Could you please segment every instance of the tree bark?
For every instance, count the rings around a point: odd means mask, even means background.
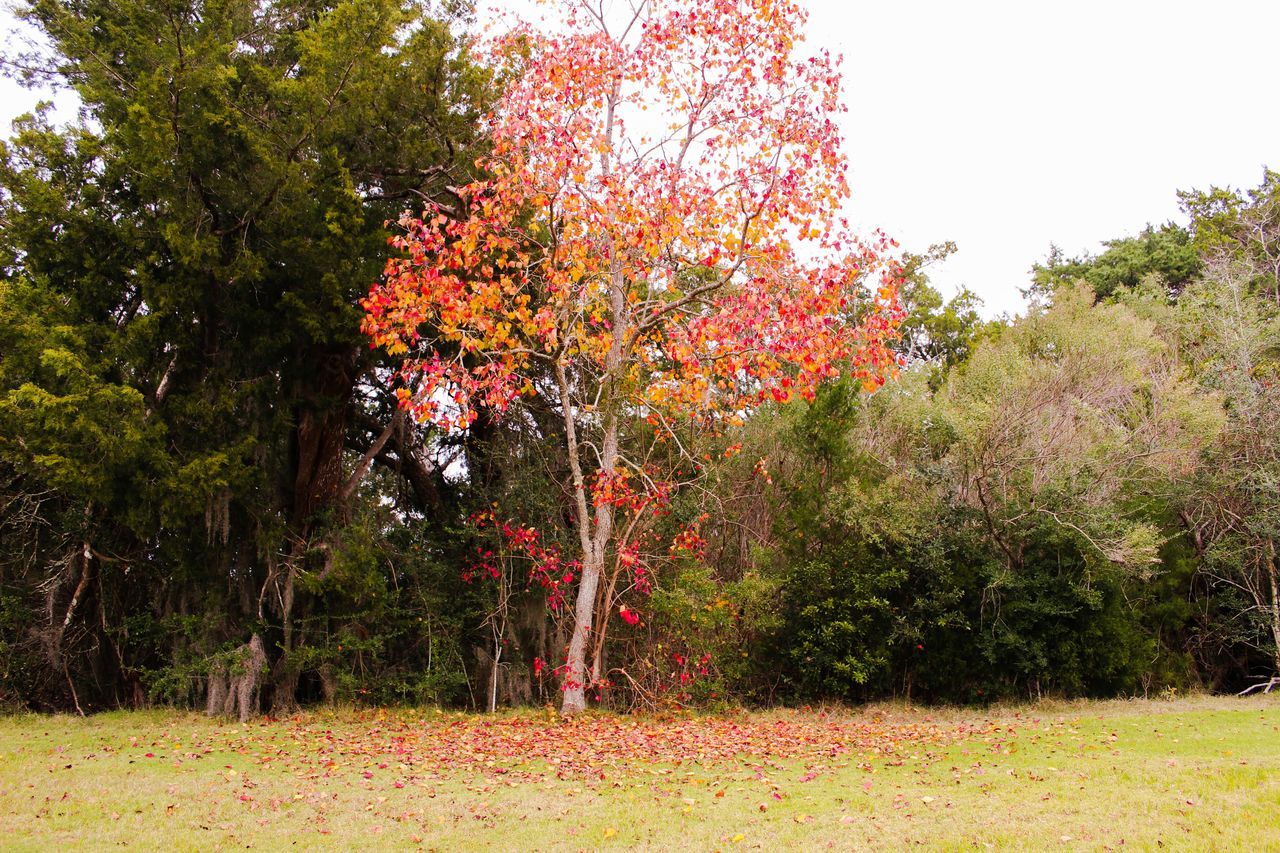
[[[314,365],[314,372],[296,396],[295,423],[292,440],[292,475],[289,516],[295,532],[306,532],[324,511],[334,506],[340,496],[343,485],[342,454],[346,441],[347,423],[356,376],[357,352],[354,347],[340,346],[306,355],[298,361]]]
[[[306,557],[302,546],[290,555],[281,602],[282,638],[280,646],[281,654],[277,659],[272,674],[272,695],[271,712],[276,715],[290,714],[298,709],[296,694],[300,674],[293,658],[295,643],[293,619],[298,562]]]
[[[1273,656],[1274,672],[1275,676],[1280,677],[1280,576],[1280,571],[1277,566],[1277,557],[1274,542],[1268,541],[1266,548],[1266,569],[1268,576],[1271,596],[1270,609],[1270,625],[1274,643]]]
[[[593,623],[596,590],[603,567],[603,561],[589,560],[584,563],[574,613],[574,626],[566,661],[568,668],[563,682],[564,692],[561,713],[567,716],[585,711],[585,693],[587,677],[585,663],[586,650]]]
[[[224,712],[228,691],[228,676],[226,666],[220,663],[212,667],[207,677],[206,700],[206,715],[210,717],[218,716]]]
[[[501,657],[502,647],[500,639],[495,639],[493,658],[491,667],[489,683],[488,705],[487,709],[489,713],[496,713],[500,661]]]

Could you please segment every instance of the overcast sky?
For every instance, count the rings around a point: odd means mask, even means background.
[[[1250,187],[1260,183],[1264,164],[1280,169],[1280,80],[1276,63],[1280,2],[1029,0],[1008,3],[895,0],[873,3],[812,0],[810,41],[844,53],[849,114],[847,132],[855,222],[882,227],[911,250],[954,239],[960,251],[932,276],[947,291],[964,284],[982,296],[990,313],[1017,310],[1029,267],[1055,242],[1070,254],[1100,249],[1099,241],[1137,232],[1146,224],[1180,219],[1175,191],[1208,185]]]
[[[1216,3],[1148,0],[983,2],[979,0],[810,0],[810,44],[844,54],[849,113],[846,135],[854,194],[848,214],[864,228],[881,227],[912,251],[946,240],[955,240],[960,251],[932,274],[947,294],[964,284],[982,296],[990,314],[1019,309],[1028,269],[1054,242],[1071,254],[1099,249],[1099,241],[1139,231],[1144,224],[1179,219],[1176,190],[1211,185],[1245,187],[1259,184],[1264,165],[1280,168],[1280,109],[1277,105],[1276,39],[1280,34],[1280,0],[1220,0]],[[5,123],[32,103],[32,95],[0,80],[0,117]],[[0,19],[7,32],[13,21],[6,13]]]

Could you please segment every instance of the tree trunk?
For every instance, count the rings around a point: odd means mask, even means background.
[[[207,681],[206,714],[210,716],[235,716],[242,724],[258,713],[258,696],[267,660],[264,644],[260,636],[255,632],[248,641],[236,650],[236,663],[230,667],[223,661],[218,662],[210,671]]]
[[[219,663],[212,667],[207,678],[206,715],[212,717],[223,714],[228,692],[228,678],[227,669],[224,664]]]
[[[585,710],[585,691],[587,678],[585,663],[586,652],[593,624],[596,593],[603,567],[603,559],[589,559],[584,562],[574,613],[574,625],[566,662],[568,667],[564,680],[564,696],[561,710],[563,715],[573,715]]]
[[[285,655],[277,662],[272,678],[272,692],[271,715],[276,716],[286,716],[297,712],[299,708],[297,697],[297,689],[300,677],[300,672],[289,656]]]
[[[339,345],[310,352],[298,360],[314,367],[295,394],[294,425],[292,440],[291,477],[288,514],[294,530],[302,534],[338,501],[343,483],[342,456],[357,372],[358,350],[352,346]]]
[[[495,713],[496,710],[501,652],[501,641],[495,642],[489,682],[488,709],[488,713]]]
[[[562,714],[573,715],[585,710],[585,690],[587,686],[586,655],[594,624],[597,594],[614,525],[614,508],[607,500],[595,509],[594,520],[588,509],[590,504],[580,461],[576,426],[572,418],[570,389],[562,361],[557,360],[556,367],[578,514],[578,530],[583,549],[582,573],[574,614],[574,630],[569,645]],[[598,474],[610,481],[616,474],[619,456],[619,402],[616,385],[623,373],[624,353],[631,323],[623,259],[614,253],[609,239],[604,237],[602,249],[610,255],[610,276],[609,283],[611,342],[605,357],[597,395],[603,415]],[[600,169],[607,179],[613,172],[612,150],[616,106],[620,103],[621,78],[617,78],[606,101],[605,134],[608,145],[600,150]]]
[[[1280,678],[1280,580],[1274,542],[1268,541],[1266,551],[1266,567],[1271,592],[1270,611],[1271,618],[1270,623],[1274,646],[1273,653],[1274,675]]]
[[[584,529],[584,556],[578,593],[575,604],[573,633],[568,650],[562,714],[573,715],[585,710],[585,693],[588,683],[586,656],[595,621],[597,592],[604,569],[607,550],[613,531],[613,507],[607,501],[595,509],[594,526],[580,521],[580,528]],[[600,476],[610,480],[615,474],[618,456],[618,419],[616,413],[608,412],[604,419],[600,469]],[[576,434],[571,431],[571,461],[575,469],[579,506],[584,508],[588,502],[577,459]]]
[[[293,620],[297,568],[296,561],[302,559],[303,554],[291,555],[283,593],[281,656],[277,659],[272,675],[272,691],[271,714],[278,716],[290,714],[299,710],[296,694],[300,674],[293,652],[300,643],[295,636]]]
[[[255,633],[251,637],[244,654],[244,663],[245,671],[232,683],[236,693],[236,700],[239,710],[239,722],[243,723],[258,713],[258,696],[259,680],[266,663],[266,653],[260,636]]]
[[[295,400],[289,477],[283,504],[289,525],[288,567],[278,601],[282,637],[271,675],[272,693],[271,712],[278,715],[292,713],[298,709],[296,693],[300,675],[292,654],[302,641],[295,634],[295,610],[307,611],[307,596],[296,602],[298,573],[304,569],[315,536],[325,524],[340,523],[343,513],[344,484],[342,459],[353,392],[358,369],[359,350],[345,343],[311,349],[297,361],[314,366],[293,394]]]
[[[323,698],[326,704],[331,706],[335,704],[337,700],[339,687],[337,673],[334,667],[327,663],[320,666],[318,670],[318,675],[320,679]]]

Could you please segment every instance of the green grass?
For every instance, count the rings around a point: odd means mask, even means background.
[[[812,848],[1085,848],[1280,849],[1280,701],[1272,697],[1041,704],[982,711],[885,706],[827,713],[779,711],[730,717],[616,718],[596,715],[565,725],[549,714],[457,715],[437,711],[333,712],[241,726],[188,714],[138,712],[76,717],[21,716],[0,718],[0,847],[8,850],[128,847],[150,849],[302,848],[577,849],[640,847],[682,850]]]

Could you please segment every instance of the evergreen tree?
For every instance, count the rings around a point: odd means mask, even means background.
[[[469,59],[453,31],[460,20],[402,0],[32,0],[20,13],[46,36],[48,52],[15,63],[37,78],[71,88],[81,104],[77,122],[55,127],[46,108],[20,120],[0,153],[0,470],[4,477],[5,598],[37,624],[32,665],[44,704],[97,704],[142,700],[135,674],[145,661],[178,654],[176,647],[149,652],[123,626],[130,613],[196,620],[201,649],[264,635],[275,708],[291,708],[302,663],[300,627],[317,581],[332,572],[370,466],[380,463],[402,480],[406,511],[431,514],[443,483],[418,430],[396,416],[386,357],[369,351],[359,332],[359,300],[379,277],[386,255],[384,222],[428,201],[448,207],[454,200],[450,187],[469,181],[492,79]],[[127,695],[101,684],[134,681]]]

